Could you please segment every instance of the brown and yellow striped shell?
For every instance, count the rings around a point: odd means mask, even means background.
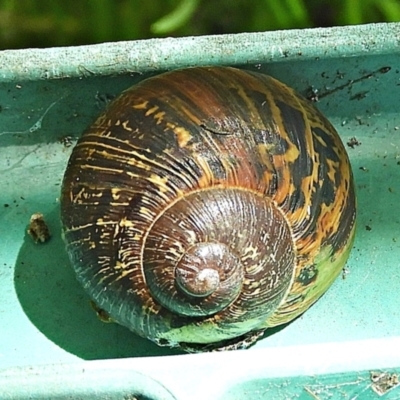
[[[112,319],[158,344],[199,349],[245,347],[255,341],[266,328],[286,323],[304,312],[327,290],[342,269],[348,257],[354,235],[355,221],[355,197],[351,168],[342,142],[332,126],[313,105],[285,85],[263,74],[222,67],[201,67],[174,71],[144,80],[119,96],[82,136],[72,153],[64,178],[61,201],[62,219],[67,250],[79,280],[99,307],[107,312]]]

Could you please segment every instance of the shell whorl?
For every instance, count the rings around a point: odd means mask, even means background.
[[[176,265],[175,272],[175,279],[177,286],[184,293],[189,297],[201,298],[210,296],[217,290],[221,283],[232,280],[232,284],[228,285],[231,290],[237,293],[240,289],[241,285],[235,283],[242,278],[243,273],[240,273],[242,267],[239,258],[231,252],[228,247],[220,243],[207,242],[198,244],[188,248],[182,256]],[[236,274],[239,275],[238,279],[234,278]],[[225,274],[231,274],[226,279]]]
[[[253,303],[258,312],[263,308],[265,315],[280,301],[292,277],[295,254],[290,230],[284,217],[274,204],[256,193],[239,188],[213,188],[187,194],[161,213],[150,226],[143,244],[142,259],[143,269],[150,292],[157,301],[172,312],[192,317],[212,315],[230,306],[248,308],[243,302]],[[256,287],[262,294],[253,297]]]
[[[293,320],[318,300],[342,270],[351,248],[355,230],[355,198],[352,174],[345,148],[333,127],[317,109],[287,86],[263,74],[222,67],[199,67],[170,72],[143,81],[121,94],[86,131],[73,150],[64,178],[61,200],[62,221],[67,250],[79,280],[96,303],[116,321],[137,333],[160,344],[175,345],[183,343],[214,344]]]

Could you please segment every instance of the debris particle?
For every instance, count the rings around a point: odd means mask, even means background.
[[[305,392],[309,394],[313,399],[317,400],[321,400],[320,397],[309,388],[308,387],[304,387]]]
[[[356,137],[352,137],[347,143],[348,146],[352,148],[357,147],[355,146],[360,146],[361,144],[361,143]]]
[[[380,67],[379,72],[384,74],[385,73],[389,72],[391,69],[391,67],[390,66],[386,66],[381,68]]]
[[[116,96],[112,94],[107,93],[103,93],[97,92],[95,96],[96,103],[98,108],[102,109],[103,108],[111,102]]]
[[[336,77],[339,79],[343,79],[345,74],[344,73],[339,71],[338,69],[336,72]]]
[[[368,172],[368,168],[367,168],[363,166],[359,167],[359,169],[365,172]]]
[[[342,279],[345,280],[347,276],[350,272],[349,268],[345,267],[342,270]]]
[[[366,225],[365,227],[367,231],[371,231],[372,229],[373,228],[369,225]]]
[[[59,142],[65,146],[63,147],[66,147],[67,148],[72,146],[72,137],[67,135],[68,136],[62,136],[64,137],[60,138]]]
[[[365,98],[366,96],[367,98],[368,91],[365,91],[357,93],[351,97],[350,96],[350,100],[361,100]]]
[[[124,396],[123,400],[145,400],[145,398],[139,395],[139,396],[132,394],[128,394]]]
[[[314,88],[315,87],[311,87],[308,89],[307,96],[306,94],[307,99],[311,101],[312,102],[318,102],[319,100],[319,93],[318,89]]]
[[[102,322],[107,323],[113,323],[114,321],[105,310],[101,309],[95,302],[91,300],[90,302],[91,306],[94,310],[96,312],[97,316]]]
[[[389,391],[399,386],[400,384],[399,376],[397,374],[377,371],[370,371],[370,378],[372,382],[372,388],[374,392],[381,396],[385,394]]]
[[[317,277],[318,271],[315,265],[311,265],[305,267],[301,270],[299,275],[296,280],[296,282],[298,282],[305,286],[308,285],[314,281]]]
[[[29,227],[27,231],[27,232],[33,239],[36,243],[41,242],[39,243],[44,243],[50,239],[51,235],[49,231],[48,227],[45,221],[44,220],[43,214],[39,213],[35,213],[31,216],[30,221]]]

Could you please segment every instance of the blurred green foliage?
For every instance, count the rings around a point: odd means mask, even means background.
[[[44,47],[96,43],[107,41],[129,40],[156,37],[216,34],[325,26],[347,25],[374,22],[400,21],[400,0],[80,0],[75,2],[68,0],[0,0],[0,48]]]

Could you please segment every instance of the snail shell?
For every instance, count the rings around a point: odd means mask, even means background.
[[[184,69],[162,74],[145,80],[121,94],[83,135],[73,150],[64,178],[61,201],[62,220],[68,253],[79,280],[99,307],[107,312],[112,319],[160,345],[179,346],[198,346],[199,350],[229,346],[246,346],[259,337],[258,332],[294,319],[312,305],[328,288],[341,271],[348,257],[354,235],[355,217],[355,197],[351,168],[343,145],[335,129],[314,106],[288,87],[267,75],[224,67],[202,67]]]

